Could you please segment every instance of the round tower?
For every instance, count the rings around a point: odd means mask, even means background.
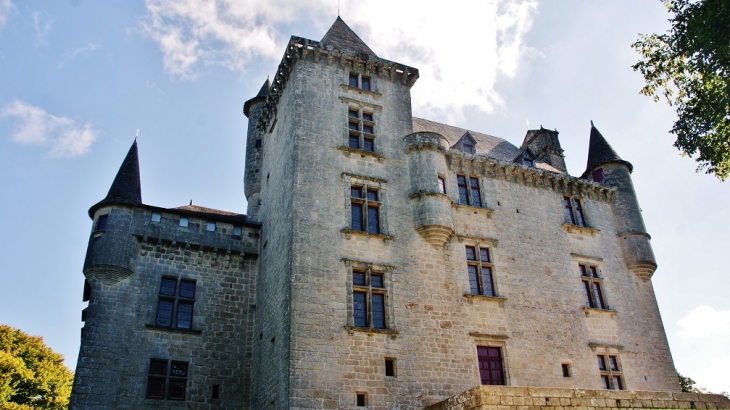
[[[88,282],[92,283],[93,279],[99,279],[102,283],[111,284],[118,282],[129,276],[133,273],[133,266],[137,253],[136,241],[130,233],[133,210],[131,208],[142,204],[137,142],[135,140],[120,168],[106,197],[89,209],[89,215],[94,222],[93,228],[88,247],[83,270]]]
[[[632,164],[621,159],[591,122],[591,129],[587,167],[582,177],[616,188],[616,192],[613,197],[612,207],[617,229],[617,233],[620,238],[624,258],[629,269],[642,279],[647,280],[652,276],[657,267],[655,257],[650,242],[650,236],[647,232],[633,185],[631,175],[633,168]]]
[[[258,129],[257,125],[265,104],[271,84],[268,78],[256,96],[244,103],[243,112],[248,119],[245,166],[244,177],[244,192],[248,203],[247,212],[247,216],[252,220],[258,220],[258,213],[260,205],[261,175],[261,170],[263,158],[263,133]]]
[[[425,240],[436,247],[443,247],[450,239],[454,232],[451,210],[451,199],[445,192],[445,177],[448,173],[445,155],[448,145],[444,137],[439,134],[431,132],[417,132],[408,135],[404,138],[406,145],[406,151],[411,179],[411,193],[410,198],[413,205],[413,214],[416,229]]]

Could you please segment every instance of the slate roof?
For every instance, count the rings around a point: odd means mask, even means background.
[[[106,197],[89,209],[89,215],[93,218],[94,213],[97,208],[106,204],[123,204],[136,206],[142,204],[138,149],[136,138],[119,169],[111,186]]]
[[[413,132],[428,131],[437,133],[445,137],[452,148],[467,132],[473,137],[476,142],[475,148],[478,155],[482,155],[493,158],[498,160],[512,162],[522,151],[517,147],[503,139],[489,135],[444,124],[424,119],[412,117]]]
[[[176,210],[183,210],[198,213],[219,215],[226,216],[240,216],[242,215],[232,212],[226,211],[194,205],[190,204],[191,205],[187,205],[174,208]]]
[[[622,160],[594,125],[591,120],[591,127],[588,156],[586,170],[583,174],[583,178],[590,173],[595,167],[608,163],[621,163],[627,166],[632,173],[633,168],[632,164],[627,161]]]
[[[357,53],[365,54],[377,58],[377,56],[360,38],[339,16],[324,36],[320,42],[323,46],[332,46],[341,50],[348,50]]]
[[[244,103],[243,111],[244,115],[249,116],[250,106],[254,104],[255,102],[260,101],[264,101],[269,94],[271,83],[269,79],[267,78],[257,95]]]

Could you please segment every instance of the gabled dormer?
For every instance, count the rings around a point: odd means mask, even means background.
[[[524,152],[530,151],[533,162],[539,168],[538,163],[547,164],[551,170],[562,173],[567,173],[567,170],[562,149],[558,137],[558,131],[545,129],[541,126],[539,130],[528,130],[523,143],[520,148]]]
[[[477,142],[468,130],[462,136],[457,143],[452,146],[452,150],[457,150],[463,152],[467,154],[476,155],[476,148]]]
[[[528,148],[522,151],[514,160],[515,163],[521,164],[530,167],[536,167],[535,161],[537,156]]]

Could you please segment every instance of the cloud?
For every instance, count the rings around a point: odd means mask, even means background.
[[[679,337],[689,340],[694,339],[702,339],[716,337],[726,337],[730,338],[730,311],[717,311],[711,307],[703,305],[688,311],[690,312],[676,323],[681,329],[678,333]]]
[[[244,71],[253,59],[265,58],[277,62],[283,52],[288,36],[278,31],[275,26],[288,23],[298,18],[307,19],[323,0],[311,0],[292,3],[286,0],[145,0],[147,14],[140,22],[141,31],[157,43],[163,55],[163,63],[166,70],[173,75],[185,78],[195,77],[201,66],[220,65],[236,71]]]
[[[98,135],[98,131],[88,122],[84,124],[77,124],[75,120],[65,117],[59,117],[48,113],[42,109],[18,100],[15,100],[0,110],[0,117],[9,117],[16,118],[19,122],[11,137],[12,141],[20,144],[47,147],[49,155],[53,157],[75,157],[88,153],[92,144]]]
[[[36,35],[36,40],[38,44],[45,44],[47,35],[50,33],[53,24],[53,20],[46,18],[37,12],[32,13]]]
[[[0,28],[2,28],[7,21],[10,14],[15,8],[14,4],[9,0],[0,0]]]
[[[484,112],[492,112],[504,102],[494,88],[499,78],[510,78],[516,75],[522,58],[528,50],[523,37],[530,31],[538,0],[462,0],[457,7],[446,7],[440,2],[373,0],[343,0],[340,8],[342,17],[368,44],[381,57],[416,67],[420,72],[420,78],[413,90],[414,111],[419,115],[428,115],[450,121],[460,121],[465,108],[475,108]],[[275,65],[282,56],[289,35],[302,33],[290,33],[292,23],[308,23],[324,31],[335,19],[332,0],[304,0],[296,2],[285,0],[145,0],[147,12],[140,22],[141,31],[159,45],[166,71],[176,77],[195,78],[204,68],[216,65],[243,72],[254,62],[268,60]]]
[[[704,387],[713,392],[730,391],[730,375],[727,371],[730,366],[730,311],[715,310],[711,307],[703,305],[691,310],[683,317],[677,321],[679,331],[670,337],[671,344],[675,359],[675,364],[680,373],[695,380],[698,386]]]
[[[74,50],[68,55],[61,60],[58,65],[59,70],[67,63],[78,55],[83,53],[92,52],[101,47],[95,43],[90,43],[83,47],[78,48]]]

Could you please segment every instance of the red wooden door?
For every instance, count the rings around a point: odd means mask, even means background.
[[[477,348],[480,376],[482,385],[504,385],[504,377],[501,353],[501,349],[497,347],[486,347],[478,346]]]

